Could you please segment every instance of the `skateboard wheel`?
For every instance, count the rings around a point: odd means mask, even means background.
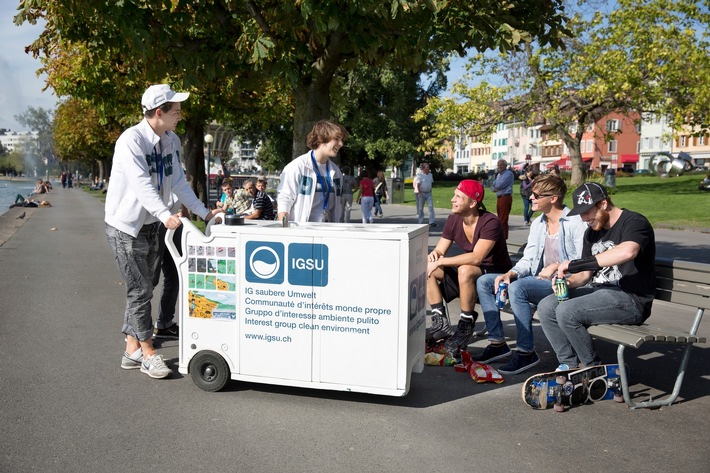
[[[563,375],[558,375],[556,378],[556,382],[558,385],[562,385],[567,381],[567,377]]]
[[[565,412],[567,409],[564,405],[555,403],[557,404],[554,404],[553,409],[556,412]]]
[[[596,402],[602,400],[606,396],[607,390],[607,384],[605,380],[597,378],[593,381],[589,387],[589,400]]]
[[[622,394],[614,394],[614,398],[613,398],[615,402],[620,403],[626,402],[625,401]]]

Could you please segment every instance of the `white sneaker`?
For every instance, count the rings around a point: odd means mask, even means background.
[[[148,374],[148,376],[158,379],[164,378],[172,374],[172,370],[168,367],[166,365],[163,359],[162,355],[154,354],[155,355],[143,359],[141,366],[141,372]]]
[[[141,368],[143,360],[142,348],[138,348],[134,353],[130,355],[125,351],[121,362],[121,368],[128,370]]]

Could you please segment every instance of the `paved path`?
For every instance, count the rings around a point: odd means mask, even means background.
[[[709,346],[695,347],[681,395],[682,403],[655,411],[631,411],[611,401],[576,408],[565,414],[529,410],[520,399],[520,384],[527,375],[509,376],[502,385],[479,385],[450,368],[429,367],[414,377],[409,396],[396,398],[231,382],[223,393],[205,393],[179,374],[168,380],[153,380],[138,372],[119,369],[123,340],[119,332],[124,303],[124,287],[103,233],[102,204],[81,190],[60,190],[47,197],[55,207],[35,210],[0,248],[0,302],[0,472],[69,472],[136,471],[145,467],[154,472],[230,471],[249,472],[323,472],[542,471],[577,469],[620,472],[661,471],[706,472],[709,466],[707,424],[710,419]],[[671,380],[662,369],[680,357],[680,351],[655,345],[630,360],[634,397],[671,389]],[[707,235],[682,236],[669,249],[691,252],[692,245],[707,246]],[[536,333],[541,358],[540,371],[555,367],[554,357],[537,326]],[[386,221],[412,221],[412,207],[385,206]],[[178,357],[177,342],[165,343],[161,351],[172,364]],[[602,356],[613,357],[614,348],[601,343]],[[684,326],[691,314],[679,314],[676,322]],[[700,331],[710,337],[708,321]],[[506,332],[514,332],[508,318]],[[514,227],[514,236],[526,229]],[[474,350],[486,344],[477,340]]]

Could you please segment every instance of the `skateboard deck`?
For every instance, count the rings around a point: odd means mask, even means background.
[[[527,379],[524,383],[522,389],[522,396],[525,403],[536,409],[544,409],[553,408],[557,411],[563,411],[570,407],[590,402],[613,399],[619,402],[623,402],[618,365],[598,365],[589,367],[566,371],[537,374]]]

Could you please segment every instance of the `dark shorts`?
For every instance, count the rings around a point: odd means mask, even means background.
[[[443,268],[444,276],[443,280],[439,283],[444,301],[447,303],[459,297],[460,290],[459,285],[457,267],[448,266]],[[508,271],[502,270],[490,267],[481,267],[482,272],[483,274],[494,273],[504,273]]]

